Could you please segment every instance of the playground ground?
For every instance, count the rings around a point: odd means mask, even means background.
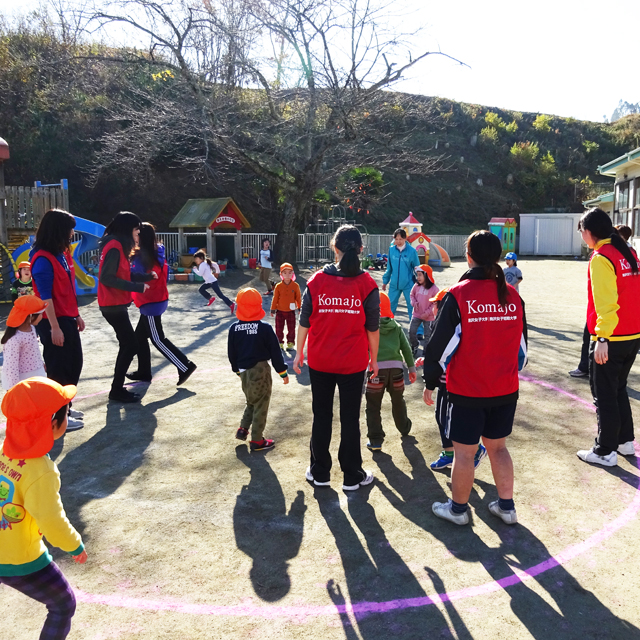
[[[458,527],[433,517],[430,504],[449,495],[450,472],[434,473],[427,466],[441,451],[432,409],[422,404],[422,384],[407,386],[406,395],[414,438],[401,441],[393,426],[387,399],[382,417],[388,434],[383,451],[373,455],[364,448],[365,468],[375,471],[374,484],[346,496],[337,468],[330,488],[315,489],[305,481],[311,418],[309,378],[306,370],[285,387],[276,377],[267,433],[278,445],[268,453],[249,454],[247,445],[233,439],[244,404],[239,381],[230,371],[226,355],[226,331],[233,319],[221,303],[206,309],[194,285],[171,285],[171,307],[165,316],[166,332],[200,367],[184,388],[175,388],[176,371],[154,351],[154,382],[137,388],[145,395],[140,406],[109,405],[106,395],[115,358],[115,338],[92,299],[82,309],[88,327],[83,338],[86,359],[76,407],[86,412],[85,429],[68,435],[52,451],[62,476],[62,497],[70,519],[82,534],[90,558],[85,566],[76,565],[62,553],[54,554],[77,593],[78,607],[70,637],[77,640],[265,638],[283,640],[309,638],[360,640],[448,638],[467,639],[640,639],[640,557],[637,552],[640,529],[640,475],[637,458],[621,458],[617,469],[586,465],[576,457],[576,450],[590,446],[596,426],[587,381],[571,379],[566,373],[577,365],[586,306],[586,262],[569,260],[522,260],[523,287],[529,325],[530,364],[524,371],[514,433],[509,441],[516,472],[515,497],[520,523],[510,528],[489,514],[486,504],[497,497],[487,460],[480,465],[471,498],[472,526]],[[45,608],[0,585],[0,614],[7,639],[37,638]],[[636,363],[628,384],[636,419],[640,420],[640,368]],[[452,284],[465,269],[461,262],[435,273],[439,286]],[[252,275],[234,274],[221,281],[227,295],[252,281]],[[399,321],[408,323],[403,306]]]

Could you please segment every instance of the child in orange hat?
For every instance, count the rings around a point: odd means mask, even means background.
[[[6,391],[22,380],[35,376],[47,376],[40,351],[38,339],[35,327],[40,321],[47,304],[34,295],[24,295],[16,299],[6,322],[7,327],[0,342],[3,346],[2,386]]]
[[[31,271],[31,263],[27,261],[23,261],[18,264],[16,275],[16,279],[12,281],[11,286],[12,300],[14,301],[19,297],[26,295],[34,295]]]
[[[436,313],[436,308],[432,299],[437,293],[439,289],[434,283],[433,272],[432,268],[426,264],[422,264],[415,268],[414,272],[415,274],[416,282],[410,292],[410,300],[413,307],[413,313],[410,324],[409,333],[409,340],[415,357],[419,347],[418,336],[419,327],[423,326],[424,338],[424,346],[428,343]]]
[[[263,438],[272,390],[272,379],[268,360],[286,385],[289,381],[287,370],[275,332],[270,325],[261,321],[265,314],[260,293],[255,288],[244,288],[237,293],[235,311],[238,321],[230,326],[228,338],[228,355],[232,370],[242,379],[242,389],[246,399],[246,407],[240,425],[236,433],[236,438],[246,440],[251,427],[250,451],[268,450],[275,446],[274,440]]]
[[[46,605],[48,613],[40,638],[67,638],[76,606],[73,591],[59,568],[53,561],[43,539],[69,553],[76,562],[83,564],[88,559],[81,537],[67,519],[59,494],[60,476],[56,465],[47,454],[51,449],[55,440],[63,436],[66,430],[69,403],[76,393],[76,386],[63,386],[52,380],[39,376],[17,383],[4,396],[1,407],[7,419],[6,436],[0,458],[0,583],[9,586]]]
[[[381,450],[385,435],[381,419],[381,406],[385,390],[390,394],[392,405],[392,411],[396,428],[404,436],[409,435],[412,424],[407,415],[406,403],[404,399],[404,362],[409,369],[409,382],[414,383],[417,377],[412,351],[404,331],[394,319],[389,297],[386,293],[380,292],[380,317],[378,359],[378,375],[368,379],[366,387],[366,415],[369,440],[367,446],[372,452]]]
[[[292,349],[294,346],[296,319],[296,310],[299,310],[301,306],[301,293],[299,285],[295,281],[295,273],[291,264],[286,262],[281,264],[280,269],[280,276],[282,281],[275,286],[271,307],[271,316],[275,316],[275,332],[279,343],[284,351],[284,327],[286,321],[287,329],[287,349]]]

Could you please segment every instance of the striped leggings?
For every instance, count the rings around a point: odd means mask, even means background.
[[[175,365],[180,373],[187,371],[190,362],[186,356],[174,345],[165,337],[160,316],[149,316],[141,314],[135,332],[137,342],[138,356],[138,367],[137,372],[144,377],[151,377],[151,360],[150,349],[148,341],[150,339],[153,344],[160,353],[170,362]]]
[[[74,594],[68,582],[56,564],[52,562],[44,568],[31,574],[23,576],[0,576],[0,584],[4,584],[47,606],[48,613],[40,635],[40,640],[65,640],[71,628],[71,621],[76,609],[76,602]]]

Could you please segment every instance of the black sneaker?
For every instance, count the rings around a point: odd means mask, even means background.
[[[189,362],[187,370],[179,374],[179,379],[177,383],[177,387],[185,383],[196,369],[197,365],[193,362]]]
[[[129,374],[125,374],[126,378],[133,381],[146,382],[152,382],[152,375],[144,375],[136,371]]]
[[[580,370],[582,369],[576,368],[576,369],[569,372],[570,377],[579,378],[588,377],[590,373]]]
[[[127,403],[135,403],[140,401],[140,396],[127,390],[123,388],[120,390],[112,390],[109,394],[109,399],[116,402]]]
[[[236,439],[246,441],[249,431],[248,429],[241,427],[240,426],[236,432]]]

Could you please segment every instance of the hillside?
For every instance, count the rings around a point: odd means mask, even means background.
[[[135,66],[99,61],[100,47],[92,45],[90,65],[74,51],[45,32],[0,30],[0,133],[11,145],[11,160],[5,164],[5,180],[8,185],[32,185],[34,181],[56,182],[65,177],[69,180],[71,209],[78,214],[105,223],[119,210],[132,210],[163,229],[188,198],[233,196],[257,231],[275,230],[274,214],[279,198],[253,177],[233,166],[223,173],[198,179],[183,169],[174,168],[170,160],[136,171],[123,166],[120,171],[90,177],[101,134],[118,126],[113,119],[113,106],[131,98],[130,88],[151,73]],[[596,167],[640,145],[640,115],[629,115],[609,125],[453,102],[445,99],[413,96],[434,117],[413,123],[412,144],[419,149],[430,149],[433,154],[442,154],[441,171],[429,176],[384,171],[381,199],[370,206],[370,214],[356,216],[372,232],[388,232],[412,210],[425,225],[427,233],[464,232],[485,225],[490,216],[509,215],[549,208],[580,210],[581,201],[608,187],[596,172]],[[387,93],[389,103],[406,103],[406,95]],[[336,184],[324,185],[337,204]]]

